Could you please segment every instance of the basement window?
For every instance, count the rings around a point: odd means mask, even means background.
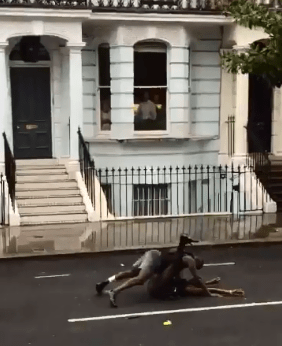
[[[167,97],[167,48],[164,43],[154,42],[144,42],[138,43],[134,46],[134,131],[158,131],[167,129],[167,117],[166,113]]]
[[[169,188],[168,184],[156,184],[152,185],[144,184],[138,184],[133,186],[133,208],[134,216],[162,215],[168,215],[169,195]]]

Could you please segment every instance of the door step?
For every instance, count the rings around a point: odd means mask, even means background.
[[[41,215],[25,216],[21,216],[21,225],[29,225],[48,224],[67,223],[80,223],[84,222],[84,223],[88,221],[88,215],[85,213],[75,214],[71,214],[67,213],[69,214]]]
[[[23,191],[38,191],[49,190],[58,189],[62,190],[74,188],[74,189],[77,188],[77,184],[75,180],[66,180],[68,181],[60,182],[38,182],[30,183],[32,182],[18,183],[16,185],[16,189],[18,192]]]
[[[18,207],[24,207],[49,206],[72,206],[84,203],[81,195],[71,196],[67,195],[67,196],[40,198],[24,198],[18,199],[17,203]]]
[[[60,168],[53,168],[45,169],[47,168],[37,169],[33,169],[17,170],[16,176],[22,176],[39,175],[51,175],[51,174],[55,175],[62,174],[66,174],[66,169],[64,168],[58,167]]]
[[[40,197],[44,198],[55,197],[59,197],[63,196],[67,197],[80,196],[80,192],[78,188],[74,189],[75,188],[68,188],[64,189],[60,189],[62,190],[56,189],[43,190],[27,191],[16,191],[16,198],[36,198]]]
[[[22,183],[43,183],[58,182],[62,182],[69,181],[69,179],[68,174],[51,174],[49,175],[18,175],[16,181],[17,179],[17,183],[21,184]]]
[[[35,205],[37,206],[21,206],[19,207],[19,211],[21,216],[39,215],[52,214],[50,215],[59,214],[74,214],[85,213],[86,211],[84,204],[78,204],[76,205],[51,205],[41,206]]]
[[[21,160],[16,160],[16,164],[17,168],[18,169],[23,166],[35,166],[37,165],[42,166],[49,165],[54,166],[59,164],[59,163],[58,159],[50,158],[52,159],[39,159]]]

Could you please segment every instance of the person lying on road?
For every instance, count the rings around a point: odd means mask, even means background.
[[[170,263],[174,262],[173,269],[178,272],[181,266],[182,258],[186,252],[184,250],[186,245],[194,241],[185,235],[181,235],[180,238],[179,244],[177,249],[168,253],[165,251],[162,252],[157,250],[149,250],[134,263],[132,269],[128,271],[121,272],[109,278],[106,281],[96,284],[96,290],[98,294],[101,294],[103,290],[110,282],[119,281],[126,279],[128,280],[116,288],[107,292],[110,297],[110,302],[112,307],[117,307],[116,300],[116,296],[121,292],[132,287],[139,285],[144,285],[155,273],[159,273],[163,271]],[[202,262],[200,259],[196,260],[200,269],[202,266]]]
[[[156,274],[149,280],[147,289],[150,296],[154,298],[161,299],[171,299],[190,296],[206,296],[206,292],[201,288],[198,281],[193,278],[189,280],[180,278],[169,278],[169,276],[164,277],[164,275]],[[214,297],[243,297],[246,295],[242,289],[237,289],[229,290],[216,288],[211,286],[218,284],[220,282],[220,278],[216,278],[204,283],[210,295]]]

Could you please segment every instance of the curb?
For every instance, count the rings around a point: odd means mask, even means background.
[[[89,251],[79,252],[68,252],[66,251],[59,253],[32,254],[32,253],[18,255],[16,254],[7,255],[6,257],[0,257],[0,261],[25,260],[45,260],[63,259],[67,259],[72,257],[83,258],[91,258],[99,256],[116,256],[124,254],[135,254],[142,253],[147,250],[154,249],[171,249],[176,247],[177,245],[165,244],[161,246],[143,246],[133,247],[126,249],[103,250],[94,252]],[[282,239],[280,238],[276,240],[254,239],[250,240],[232,241],[217,243],[204,242],[193,245],[192,248],[196,250],[196,251],[226,248],[250,247],[262,247],[280,245],[282,244]]]

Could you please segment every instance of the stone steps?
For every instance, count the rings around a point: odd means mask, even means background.
[[[51,181],[39,182],[31,182],[17,183],[16,185],[16,189],[18,192],[23,191],[38,191],[58,189],[77,189],[77,184],[75,180],[64,180],[66,181],[55,182]]]
[[[79,213],[81,214],[75,213],[77,214],[62,214],[44,215],[43,215],[21,216],[21,224],[26,225],[48,224],[69,223],[84,223],[88,221],[88,215],[85,213]]]
[[[15,162],[17,166],[16,173],[16,196],[20,217],[21,225],[35,225],[73,223],[83,223],[88,221],[88,215],[78,186],[76,180],[69,179],[65,166],[59,163],[54,159],[46,160],[23,160]]]
[[[67,206],[65,205],[70,206],[76,205],[83,204],[83,200],[81,195],[77,195],[72,197],[68,196],[54,197],[32,198],[26,199],[28,198],[22,198],[18,199],[17,203],[18,207],[25,206]]]

